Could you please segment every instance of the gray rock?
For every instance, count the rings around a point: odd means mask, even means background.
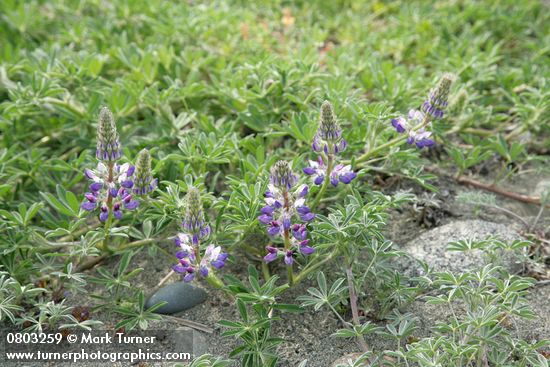
[[[478,269],[487,263],[482,250],[473,250],[465,252],[459,251],[451,251],[447,249],[449,243],[461,240],[481,240],[491,236],[508,243],[522,238],[511,226],[479,220],[465,220],[455,222],[427,231],[416,238],[402,248],[406,252],[416,259],[425,261],[433,271],[448,271],[460,273],[465,271]],[[510,272],[515,272],[520,269],[521,265],[517,263],[515,256],[511,253],[505,253],[498,258],[502,260],[501,264]],[[405,273],[418,273],[420,267],[417,263],[412,261],[407,264]]]
[[[202,355],[207,353],[207,343],[204,334],[196,330],[186,327],[179,327],[173,331],[171,331],[170,336],[172,344],[171,348],[175,351],[187,352],[192,354],[194,358],[196,358]]]
[[[164,314],[172,314],[189,309],[205,301],[207,296],[206,292],[202,289],[181,281],[164,286],[158,290],[148,298],[145,304],[145,308],[148,308],[162,301],[168,302],[154,312]]]
[[[362,356],[362,353],[350,353],[341,357],[335,361],[331,364],[331,367],[345,367],[352,366],[358,358]],[[366,364],[363,365],[366,366]]]
[[[538,182],[533,192],[533,196],[543,196],[549,189],[550,191],[550,179],[543,179]]]

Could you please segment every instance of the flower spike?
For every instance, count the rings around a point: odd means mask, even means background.
[[[208,245],[201,257],[201,252],[200,241],[206,239],[210,233],[210,226],[206,223],[200,196],[200,192],[197,188],[191,187],[186,196],[186,209],[182,226],[184,230],[182,233],[178,233],[174,239],[174,243],[180,250],[176,252],[177,264],[172,266],[172,270],[182,275],[184,281],[189,282],[195,279],[197,274],[204,278],[209,277],[210,273],[215,269],[221,269],[225,264],[228,257],[228,253],[222,252],[221,247],[213,244]]]
[[[312,146],[314,151],[320,153],[316,161],[309,161],[309,165],[302,170],[305,174],[313,177],[313,183],[316,185],[322,185],[327,175],[332,186],[337,186],[339,182],[349,184],[352,180],[356,178],[357,174],[351,170],[351,165],[331,164],[337,159],[336,154],[344,151],[347,146],[347,142],[342,136],[342,129],[338,123],[331,104],[327,100],[322,104],[321,111],[321,119],[319,127],[313,141]],[[324,163],[328,160],[329,164]]]
[[[293,251],[293,248],[300,250],[300,243],[306,240],[307,234],[306,224],[314,219],[315,215],[305,203],[305,197],[307,196],[309,189],[307,185],[301,185],[295,188],[298,178],[292,171],[289,164],[284,161],[279,161],[272,168],[268,190],[265,194],[265,201],[266,205],[261,209],[261,214],[258,218],[258,221],[267,227],[267,233],[274,238],[282,238],[285,243],[285,248],[281,249],[274,246],[265,247],[268,252],[263,261],[269,262],[274,261],[280,254],[284,255],[284,260],[287,265],[292,265],[293,261],[292,257],[296,255],[298,251]],[[314,250],[311,246],[304,251],[299,252],[305,255],[310,255]],[[303,223],[296,223],[300,221]]]
[[[146,195],[155,189],[157,185],[157,179],[152,178],[151,167],[151,157],[147,149],[142,149],[138,155],[136,162],[136,166],[134,183],[133,192],[137,195]]]
[[[428,114],[433,118],[439,119],[444,116],[444,112],[448,105],[448,98],[451,85],[455,78],[452,74],[447,73],[442,76],[436,87],[431,90],[429,95],[423,104],[421,109],[424,113]]]
[[[118,160],[121,156],[121,146],[119,141],[119,137],[113,115],[107,107],[103,107],[100,112],[99,117],[97,131],[97,141],[96,158],[102,161],[111,162]]]

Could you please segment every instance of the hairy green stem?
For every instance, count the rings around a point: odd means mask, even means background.
[[[381,151],[387,148],[390,148],[396,145],[403,143],[408,138],[405,136],[399,136],[371,150],[369,150],[359,157],[355,162],[358,164],[358,163],[362,163],[366,161],[372,156]],[[347,163],[349,162],[344,162]]]
[[[121,251],[130,248],[143,246],[154,242],[159,240],[155,238],[150,238],[148,239],[144,239],[128,243],[117,248],[117,251]]]
[[[286,266],[287,268],[287,272],[288,282],[291,287],[294,283],[294,279],[293,268],[292,264]],[[285,252],[290,250],[290,235],[288,230],[285,230],[284,235],[284,244]]]
[[[94,222],[94,223],[88,226],[86,226],[78,230],[73,233],[71,233],[58,239],[58,242],[65,242],[70,240],[74,240],[74,238],[86,233],[100,226],[102,222]]]
[[[264,279],[267,282],[271,277],[268,265],[266,262],[262,261],[261,264],[261,268]]]
[[[379,146],[378,146],[371,150],[369,150],[359,157],[355,162],[357,163],[362,163],[366,161],[375,154],[383,150],[400,144],[407,140],[407,136],[399,136],[395,138]],[[429,119],[429,115],[425,114],[423,121],[417,126],[412,129],[415,131],[419,130],[427,126],[430,121]],[[347,164],[349,162],[344,162]]]
[[[342,316],[341,316],[330,302],[326,302],[329,307],[341,322],[345,328],[350,329],[351,329],[350,323],[344,320]]]
[[[294,284],[297,284],[309,275],[312,271],[316,270],[325,264],[332,260],[338,255],[338,251],[334,250],[331,254],[327,256],[321,261],[317,262],[313,265],[311,267],[307,267],[302,270],[294,279]],[[312,261],[309,262],[312,263]]]
[[[311,204],[310,206],[312,210],[315,209],[320,202],[330,182],[330,176],[333,168],[334,158],[332,154],[329,154],[327,158],[327,168],[326,175],[324,179],[323,183],[314,200]]]
[[[209,284],[217,289],[224,289],[225,287],[225,285],[222,280],[218,277],[217,277],[213,271],[209,271],[208,275],[206,278],[206,280]]]

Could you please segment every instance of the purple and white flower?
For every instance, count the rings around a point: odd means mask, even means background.
[[[291,228],[292,222],[298,218],[303,222],[309,222],[314,219],[315,215],[311,212],[310,208],[306,205],[304,196],[308,194],[308,185],[300,185],[296,190],[292,192],[282,191],[275,186],[271,184],[267,186],[269,190],[265,194],[265,199],[266,206],[262,207],[261,214],[258,219],[261,223],[267,226],[267,230],[271,237],[282,235]]]
[[[339,182],[348,184],[358,176],[353,172],[350,165],[335,164],[334,166],[325,164],[325,161],[334,162],[337,154],[345,150],[347,146],[347,142],[342,136],[342,129],[339,124],[333,111],[332,105],[326,100],[321,107],[321,114],[319,127],[312,143],[312,149],[319,154],[317,161],[309,161],[309,166],[303,169],[304,173],[313,177],[313,181],[315,185],[322,185],[326,178],[328,179],[333,186],[337,186]]]
[[[357,177],[357,173],[353,172],[350,165],[337,164],[330,173],[330,183],[335,187],[341,182],[348,185],[351,181]],[[309,166],[303,169],[304,173],[313,177],[313,181],[315,185],[321,185],[324,181],[327,175],[327,171],[328,167],[324,162],[321,156],[319,156],[317,161],[309,161]]]
[[[224,266],[228,256],[228,254],[221,251],[221,247],[211,244],[206,247],[202,258],[198,264],[197,261],[196,251],[197,247],[193,244],[191,236],[183,234],[178,234],[174,241],[180,249],[176,254],[179,262],[171,268],[177,273],[182,275],[185,282],[190,282],[199,274],[203,277],[207,277],[212,269],[220,269]]]
[[[182,275],[185,282],[190,282],[199,274],[203,277],[208,277],[210,273],[213,269],[221,269],[225,264],[228,257],[227,253],[221,251],[221,247],[210,244],[204,249],[204,253],[200,256],[201,249],[200,244],[201,240],[205,240],[210,235],[210,227],[205,220],[199,189],[191,187],[186,196],[186,210],[182,224],[184,231],[183,233],[178,233],[174,239],[174,243],[178,246],[179,251],[175,253],[178,260],[177,264],[172,266],[173,270]]]
[[[268,263],[276,260],[279,256],[283,257],[285,264],[289,265],[293,265],[294,257],[299,253],[308,256],[314,253],[315,249],[309,245],[309,240],[305,239],[300,241],[293,237],[290,242],[290,249],[286,250],[282,248],[278,248],[273,246],[267,246],[266,249],[268,253],[264,257],[264,261]]]
[[[407,139],[407,144],[416,144],[417,147],[421,149],[425,147],[429,148],[434,146],[435,142],[430,138],[432,133],[428,131],[424,131],[426,130],[422,128],[417,131],[411,130]]]
[[[451,86],[455,77],[450,74],[444,74],[436,87],[431,90],[428,97],[421,106],[421,110],[410,109],[407,118],[400,116],[391,120],[391,123],[398,133],[406,133],[408,136],[407,140],[408,144],[415,144],[418,148],[431,147],[435,145],[434,141],[431,137],[432,133],[425,130],[430,122],[430,118],[439,119],[444,116],[444,112],[448,105],[448,98]]]
[[[391,120],[392,125],[398,133],[407,133],[408,136],[407,141],[408,144],[416,144],[417,148],[431,147],[435,145],[434,139],[431,139],[432,132],[426,131],[423,126],[426,121],[426,116],[422,111],[411,109],[408,114],[407,117],[401,116]]]
[[[112,174],[109,173],[109,167],[102,162],[99,162],[95,170],[85,169],[85,176],[92,182],[89,186],[90,191],[85,194],[85,201],[81,204],[81,208],[87,211],[92,211],[98,208],[100,209],[99,219],[104,222],[112,214],[115,219],[122,219],[122,209],[133,210],[138,207],[139,202],[133,199],[133,196],[130,190],[133,185],[132,176],[135,168],[127,163],[120,165],[116,163],[112,163]]]
[[[285,249],[280,249],[270,245],[266,249],[268,252],[263,261],[269,262],[273,261],[277,258],[279,254],[284,254],[285,263],[290,266],[293,262],[293,257],[296,251],[306,255],[313,253],[314,249],[308,245],[306,224],[315,218],[315,215],[306,204],[305,199],[309,191],[309,187],[304,184],[297,187],[293,187],[298,182],[298,178],[292,171],[287,162],[279,161],[272,168],[268,190],[265,194],[265,206],[261,208],[261,214],[258,218],[259,222],[266,225],[268,234],[274,238],[282,238],[285,244]]]

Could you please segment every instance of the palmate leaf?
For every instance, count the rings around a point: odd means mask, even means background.
[[[19,312],[24,310],[22,307],[12,302],[16,300],[14,296],[8,297],[2,296],[0,299],[0,321],[5,321],[6,318],[10,320],[15,325],[16,319],[14,313]]]
[[[345,285],[345,278],[340,278],[335,281],[329,290],[326,282],[326,278],[323,272],[319,272],[317,276],[318,289],[309,287],[307,291],[309,295],[299,296],[297,300],[302,301],[302,307],[314,307],[315,312],[325,305],[335,306],[341,302],[344,293],[347,289],[347,285]]]
[[[144,309],[145,300],[144,293],[140,291],[137,297],[137,302],[129,306],[114,307],[113,312],[127,317],[124,318],[115,325],[115,329],[124,328],[127,332],[137,327],[138,327],[142,330],[147,330],[149,322],[162,320],[162,315],[154,313],[155,310],[163,306],[163,302],[158,303],[148,309]]]

